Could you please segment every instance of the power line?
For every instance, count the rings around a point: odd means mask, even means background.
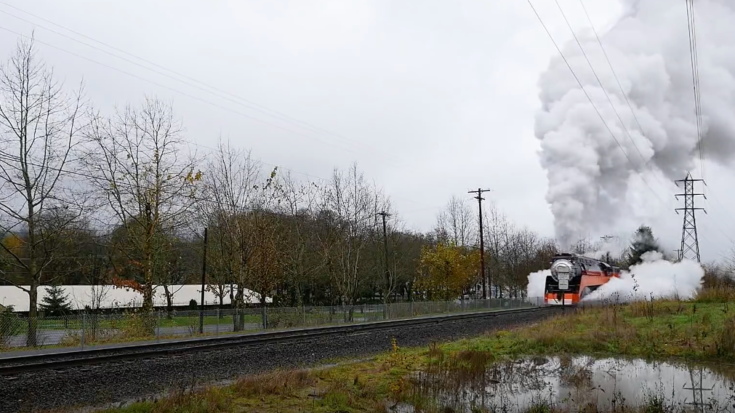
[[[601,49],[611,71],[615,79],[619,89],[626,102],[635,121],[641,132],[645,135],[644,129],[640,123],[634,110],[625,92],[614,68],[611,62],[604,46],[584,4],[584,0],[579,0],[580,5],[582,8],[589,24]],[[727,237],[732,240],[718,225],[717,229]],[[709,207],[709,199],[705,197],[705,202]],[[699,82],[698,77],[693,82],[697,85]],[[693,77],[695,72],[698,76],[698,69],[693,70]],[[700,106],[698,119],[699,120],[701,116],[701,108]],[[696,43],[693,44],[693,49],[696,50]],[[700,134],[699,123],[698,125],[698,136]],[[701,90],[695,86],[697,93]],[[714,197],[715,201],[719,202],[718,198]],[[696,60],[696,54],[695,52],[693,59]],[[700,157],[701,162],[703,162],[703,157]],[[701,175],[704,175],[703,170]],[[711,192],[709,197],[712,197]],[[700,154],[701,152],[701,145],[700,147]]]
[[[180,94],[184,96],[207,104],[212,106],[270,126],[298,136],[306,137],[331,147],[356,154],[358,153],[344,147],[340,147],[318,138],[298,132],[239,111],[237,111],[202,98],[162,84],[127,71],[98,61],[79,54],[37,39],[33,39],[33,41],[93,63],[149,83],[161,88]],[[0,29],[24,38],[29,38],[29,37],[10,29],[0,26]],[[379,162],[395,166],[395,164],[384,162],[381,157]]]
[[[705,175],[705,170],[704,163],[705,157],[703,149],[702,113],[701,102],[701,91],[699,74],[698,55],[696,36],[696,23],[694,5],[692,0],[686,0],[688,33],[689,38],[690,58],[691,69],[695,111],[695,117],[697,130],[698,146],[698,150],[700,161],[700,172],[704,180]],[[713,197],[711,192],[708,196],[712,198],[725,210],[728,210],[719,201],[718,197]],[[719,226],[715,226],[728,238],[733,245],[735,242]],[[709,199],[705,197],[705,203],[710,207]]]
[[[34,38],[34,41],[63,52],[83,59],[102,66],[108,68],[168,90],[178,93],[182,95],[208,104],[220,109],[222,109],[271,126],[293,134],[316,140],[328,146],[343,150],[357,154],[356,152],[343,148],[338,147],[329,143],[313,137],[296,132],[249,115],[217,104],[187,93],[164,85],[118,68],[114,67],[87,57],[50,44]],[[320,179],[325,182],[329,181],[328,179],[282,167],[279,168],[286,170],[312,178]],[[29,38],[27,36],[4,27],[0,26],[1,29],[22,37]],[[212,150],[216,149],[198,143],[186,141],[187,143]],[[394,199],[416,203],[415,201],[407,198],[394,197]],[[276,165],[261,160],[261,163],[275,167]],[[430,208],[439,208],[437,205]],[[392,167],[397,165],[390,163]],[[6,3],[0,1],[3,5]]]
[[[700,163],[701,176],[704,180],[704,156],[702,146],[703,137],[702,130],[702,120],[699,73],[698,56],[696,40],[696,24],[693,0],[686,0],[687,14],[688,31],[690,51],[690,59],[692,74],[692,78],[694,98],[696,124],[697,128],[698,148]]]
[[[527,2],[531,8],[561,57],[592,106],[605,127],[608,131],[628,161],[631,166],[633,166],[632,162],[622,146],[589,95],[561,50],[559,46],[551,34],[546,25],[534,6],[531,0],[527,0]],[[645,179],[641,173],[637,174],[651,192],[665,205],[665,203],[658,193],[656,193]]]
[[[641,133],[645,135],[644,129],[640,123],[638,119],[634,109],[633,109],[627,94],[624,90],[615,70],[614,69],[612,64],[595,27],[590,17],[584,4],[583,0],[578,0],[581,6],[593,32],[606,60],[611,71],[615,79],[622,96],[623,96],[639,129]],[[647,163],[650,162],[652,158],[645,162]]]
[[[526,0],[531,8],[561,57],[592,106],[610,134],[616,142],[630,164],[633,165],[629,157],[619,142],[599,111],[577,76],[570,64],[558,45],[538,12],[531,1],[532,0]],[[639,176],[649,189],[664,206],[666,204],[656,191],[654,191],[643,176],[639,174]],[[732,241],[732,239],[719,227],[716,228],[727,238]],[[701,223],[706,227],[708,227],[705,222]],[[724,258],[723,254],[717,254]],[[608,60],[609,64],[612,66]]]
[[[690,60],[695,111],[695,118],[697,130],[697,144],[700,163],[700,172],[703,180],[705,177],[705,156],[703,148],[703,128],[701,100],[701,92],[699,72],[697,43],[696,34],[696,22],[694,4],[693,0],[686,0],[687,21],[690,56]],[[717,225],[717,229],[733,244],[735,244],[732,238],[723,231],[721,227]],[[713,197],[711,191],[709,196],[714,199],[724,210],[728,210],[719,201],[718,197]],[[705,196],[705,203],[710,206],[709,199]]]
[[[75,34],[136,59],[206,87],[204,88],[175,78],[169,75],[103,49],[36,23],[2,10],[0,12],[30,24],[34,25],[58,35],[138,66],[179,82],[206,92],[234,103],[257,111],[269,116],[274,117],[299,127],[318,133],[325,133],[339,138],[345,141],[369,150],[376,150],[376,149],[338,134],[292,117],[281,112],[266,107],[262,105],[193,78],[121,49],[113,46],[34,14],[4,2],[0,1],[0,3]],[[233,98],[223,97],[223,94]],[[213,92],[207,88],[220,93]]]
[[[601,82],[601,81],[589,59],[583,47],[567,18],[558,0],[554,0],[565,22],[582,53],[601,89],[606,97],[629,139],[638,153],[645,165],[648,163],[640,151],[627,128],[624,121],[623,121],[618,112],[607,91]]]

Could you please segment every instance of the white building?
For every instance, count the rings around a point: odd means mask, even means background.
[[[100,303],[99,308],[134,308],[142,306],[142,295],[135,291],[122,288],[115,288],[111,285],[98,286],[82,285],[67,285],[62,286],[71,304],[74,309],[83,309],[86,305],[94,309],[96,301]],[[29,312],[29,298],[26,292],[14,286],[0,286],[0,306],[13,306],[15,312]],[[173,306],[188,306],[192,298],[199,304],[201,297],[201,285],[174,285],[169,287],[169,291],[173,293]],[[163,286],[154,286],[154,306],[161,307],[166,307],[166,299]],[[246,289],[244,295],[246,304],[259,304],[259,294]],[[219,304],[219,299],[211,291],[205,291],[204,305],[214,305]],[[38,291],[38,303],[41,303],[46,294],[46,290],[51,286],[39,286]],[[229,293],[224,296],[223,304],[230,304]],[[271,297],[266,297],[266,303],[272,303]]]

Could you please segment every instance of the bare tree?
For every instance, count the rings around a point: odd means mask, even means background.
[[[236,312],[233,318],[234,328],[237,332],[244,327],[244,321],[239,315],[241,310],[245,305],[244,293],[246,289],[248,269],[253,251],[252,244],[252,234],[248,233],[247,222],[244,218],[245,214],[250,211],[260,188],[258,184],[261,171],[260,164],[251,158],[250,153],[235,149],[220,142],[218,150],[208,163],[203,194],[207,201],[199,204],[199,211],[207,225],[213,230],[214,267],[217,271],[210,283],[223,292],[227,283],[232,283],[229,289]]]
[[[98,191],[110,211],[124,231],[124,236],[111,246],[136,266],[143,299],[143,311],[149,314],[153,308],[153,286],[156,281],[154,259],[160,246],[158,235],[164,233],[176,233],[188,223],[187,217],[192,211],[197,199],[195,195],[196,182],[201,179],[201,173],[196,170],[197,161],[192,157],[185,157],[181,154],[183,143],[180,126],[174,119],[171,107],[156,99],[147,99],[140,109],[127,108],[112,119],[106,119],[98,115],[94,117],[88,135],[91,147],[85,157],[91,182]]]
[[[36,58],[33,40],[21,40],[12,56],[0,69],[0,210],[3,216],[0,229],[4,234],[23,232],[21,249],[1,248],[9,255],[14,267],[23,273],[22,279],[30,285],[26,287],[14,284],[29,295],[29,320],[27,342],[29,346],[36,346],[36,323],[38,290],[44,270],[55,261],[55,252],[48,249],[47,238],[56,236],[56,231],[64,229],[64,225],[57,225],[44,231],[39,226],[39,221],[47,211],[54,209],[68,209],[71,204],[63,195],[62,181],[80,130],[81,88],[76,95],[69,97],[63,93],[61,85],[55,81],[52,71]],[[70,219],[56,224],[67,224],[82,213],[77,210],[68,215]]]
[[[297,181],[288,173],[280,178],[278,188],[282,200],[279,211],[283,216],[284,224],[282,229],[285,233],[283,255],[284,253],[284,270],[286,278],[285,282],[288,288],[292,288],[296,306],[303,306],[303,286],[309,283],[318,270],[324,267],[324,261],[314,254],[308,254],[313,246],[314,237],[311,231],[314,225],[311,219],[316,205],[319,192],[319,188],[316,184]]]
[[[262,308],[263,327],[267,327],[267,314],[265,310],[268,295],[273,295],[283,280],[284,255],[282,251],[286,245],[282,220],[278,217],[277,212],[280,201],[276,178],[276,169],[274,169],[256,195],[252,209],[243,216],[247,230],[247,237],[251,252],[249,263],[246,269],[249,285],[253,288]]]
[[[476,216],[465,199],[452,196],[444,211],[440,212],[437,218],[436,232],[440,238],[444,238],[452,242],[457,246],[466,247],[474,245],[478,239],[477,220]]]
[[[503,288],[509,284],[509,278],[504,263],[503,257],[507,250],[506,242],[511,231],[512,227],[506,216],[502,213],[494,202],[490,202],[487,207],[482,211],[484,215],[483,220],[485,241],[485,245],[487,254],[488,272],[491,280],[498,292],[500,298],[502,298]],[[491,284],[490,289],[492,295],[493,286]]]
[[[352,319],[353,310],[361,285],[365,280],[361,275],[363,254],[368,243],[370,230],[377,228],[376,194],[366,181],[363,174],[357,170],[357,165],[353,164],[346,174],[336,169],[329,184],[325,189],[323,209],[330,211],[331,219],[327,223],[329,230],[321,235],[322,250],[333,285],[341,305],[346,306],[344,318],[348,321]]]

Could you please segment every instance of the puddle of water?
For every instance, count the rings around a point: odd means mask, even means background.
[[[525,411],[535,406],[544,405],[566,411],[576,411],[594,406],[603,411],[640,407],[657,403],[667,411],[735,411],[735,366],[690,366],[668,362],[653,362],[608,358],[574,357],[536,358],[484,365],[479,360],[473,367],[472,356],[466,356],[463,363],[448,359],[416,374],[412,381],[412,395],[435,400],[440,406],[448,406],[457,412],[472,412],[483,406],[489,411]],[[394,411],[410,413],[416,410],[413,406],[402,404]]]

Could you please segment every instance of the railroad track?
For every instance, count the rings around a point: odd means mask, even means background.
[[[131,360],[170,356],[183,353],[209,351],[242,346],[260,346],[297,340],[310,339],[405,327],[414,327],[429,324],[483,318],[492,318],[499,315],[518,314],[554,310],[547,307],[529,307],[519,309],[484,311],[403,319],[324,327],[305,328],[285,331],[254,333],[180,340],[171,342],[158,342],[108,348],[100,348],[65,352],[28,355],[0,359],[0,376],[13,376],[28,372],[43,370],[56,370],[88,365],[110,363]]]

